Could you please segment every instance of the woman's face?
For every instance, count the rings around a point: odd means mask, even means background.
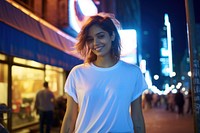
[[[86,42],[89,47],[96,56],[97,54],[97,57],[104,57],[109,56],[112,54],[110,53],[111,49],[112,41],[114,40],[114,36],[110,36],[109,33],[104,30],[98,26],[97,25],[93,25],[89,30],[88,37],[87,35],[87,40]]]

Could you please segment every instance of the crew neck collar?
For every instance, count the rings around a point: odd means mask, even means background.
[[[120,59],[117,63],[110,67],[105,68],[101,67],[99,67],[95,65],[92,63],[90,63],[92,68],[96,70],[103,71],[113,70],[121,64],[121,63]]]

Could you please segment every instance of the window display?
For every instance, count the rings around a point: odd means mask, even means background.
[[[48,81],[49,83],[50,88],[53,93],[54,93],[55,97],[57,97],[63,95],[63,91],[64,79],[63,72],[65,71],[61,68],[55,67],[47,65],[46,64],[45,77],[45,81]]]
[[[8,65],[4,64],[0,64],[0,95],[1,93],[0,100],[0,123],[5,127],[7,127],[8,117],[9,114],[7,113],[9,113],[7,109],[8,103],[8,99],[7,101],[8,97]],[[2,56],[3,57],[2,55],[0,61],[2,58],[3,60]]]
[[[43,89],[43,81],[49,81],[49,86],[51,90],[54,94],[56,98],[60,97],[64,95],[63,88],[65,79],[64,69],[48,65],[33,61],[15,57],[11,57],[1,54],[0,55],[0,95],[1,93],[0,100],[0,105],[4,105],[8,106],[8,103],[10,103],[9,112],[10,113],[0,112],[0,122],[6,127],[12,123],[13,124],[9,127],[13,130],[17,130],[18,128],[22,128],[26,126],[38,123],[40,117],[36,113],[34,108],[36,95],[39,90]],[[11,114],[13,115],[8,115]]]
[[[13,127],[16,127],[33,122],[39,121],[38,120],[38,118],[34,110],[34,102],[36,94],[37,91],[41,89],[44,79],[44,72],[45,71],[36,69],[23,67],[19,66],[13,66],[12,69],[12,111],[13,115],[12,120]]]

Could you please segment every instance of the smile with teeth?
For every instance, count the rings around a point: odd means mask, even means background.
[[[94,49],[95,51],[99,51],[104,47],[102,46],[98,46],[100,47],[95,47]]]

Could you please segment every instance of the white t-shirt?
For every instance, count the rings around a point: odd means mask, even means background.
[[[111,67],[107,68],[101,68],[96,66],[92,64],[82,64],[74,67],[70,73],[65,84],[65,92],[69,94],[79,106],[79,112],[75,127],[75,133],[94,133],[123,132],[129,132],[133,133],[133,125],[131,117],[129,112],[129,108],[132,101],[139,97],[146,88],[147,90],[147,85],[139,67],[135,65],[129,64],[124,62],[120,60],[118,63]]]

